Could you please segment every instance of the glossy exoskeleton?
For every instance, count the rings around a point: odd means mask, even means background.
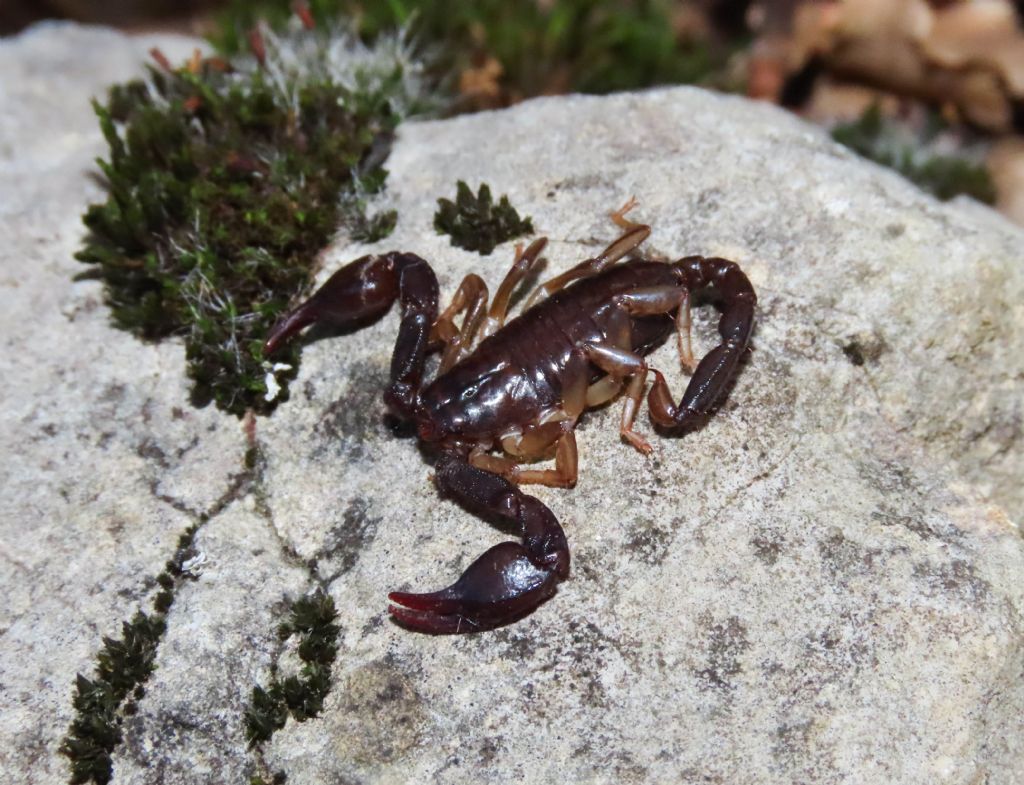
[[[500,520],[521,532],[522,543],[504,542],[484,552],[449,588],[430,593],[391,592],[389,611],[402,626],[431,633],[460,633],[492,628],[520,618],[551,596],[569,573],[570,554],[562,528],[548,507],[518,487],[526,482],[572,488],[578,475],[574,427],[583,412],[625,392],[620,435],[644,454],[652,449],[632,428],[650,372],[655,378],[648,397],[649,416],[662,433],[683,434],[704,418],[731,381],[753,328],[756,295],[746,275],[730,260],[692,256],[671,263],[637,260],[618,262],[648,237],[651,228],[625,219],[632,200],[611,217],[625,232],[601,253],[539,287],[520,316],[504,323],[514,289],[537,268],[546,240],[541,237],[518,255],[488,308],[488,291],[479,275],[466,276],[448,309],[438,315],[438,283],[430,265],[416,254],[396,252],[360,258],[339,270],[307,301],[292,311],[274,328],[264,347],[267,355],[311,323],[346,328],[382,315],[397,298],[403,309],[385,400],[389,413],[415,427],[420,439],[435,448],[437,488],[484,518]],[[674,331],[678,331],[681,358],[694,374],[677,406],[661,373],[648,366],[644,356]],[[722,312],[718,326],[721,342],[695,365],[689,343],[689,305],[694,298],[715,304]],[[424,386],[424,367],[429,352],[442,350],[437,378]],[[554,469],[524,468],[521,464],[554,456]]]

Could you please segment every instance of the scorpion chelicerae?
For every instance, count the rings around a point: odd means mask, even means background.
[[[416,254],[395,252],[360,258],[337,271],[313,296],[290,312],[272,331],[263,349],[266,356],[313,322],[339,329],[356,327],[384,314],[398,298],[402,315],[384,400],[391,415],[412,426],[437,456],[434,478],[439,489],[482,517],[500,520],[521,532],[522,543],[504,542],[484,552],[451,587],[432,593],[391,592],[389,613],[405,627],[431,633],[461,633],[497,627],[524,616],[553,594],[558,583],[569,576],[570,555],[562,526],[547,506],[518,487],[530,483],[572,488],[577,478],[576,422],[586,409],[602,405],[624,391],[620,435],[641,452],[650,453],[650,444],[632,428],[650,372],[655,377],[648,398],[649,416],[660,431],[681,435],[702,420],[731,381],[752,331],[756,298],[751,282],[735,263],[721,258],[686,257],[672,263],[633,259],[618,264],[648,237],[651,227],[626,219],[635,199],[610,216],[624,232],[597,256],[542,284],[517,317],[505,323],[513,291],[538,268],[546,238],[517,250],[515,261],[488,307],[488,287],[475,273],[464,278],[449,307],[438,315],[438,282],[430,265]],[[644,357],[675,330],[682,360],[694,374],[676,406],[662,373],[649,366]],[[695,365],[689,341],[691,301],[713,303],[723,312],[717,326],[722,341]],[[432,351],[442,351],[436,379],[424,385],[425,360]],[[520,464],[553,457],[554,469],[525,468]]]

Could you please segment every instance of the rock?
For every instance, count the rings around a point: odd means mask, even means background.
[[[0,769],[11,782],[66,782],[68,762],[55,754],[71,720],[75,672],[91,676],[102,635],[116,635],[152,590],[153,580],[174,552],[177,537],[204,512],[220,508],[238,489],[244,439],[234,421],[188,407],[181,346],[172,343],[144,346],[110,327],[98,285],[72,279],[85,268],[72,257],[82,243],[81,208],[102,195],[93,158],[106,152],[88,101],[112,82],[138,70],[149,48],[157,44],[174,60],[188,56],[196,41],[172,36],[128,38],[111,31],[66,25],[39,26],[0,45],[0,231],[4,237],[0,278],[4,346],[0,359],[3,384],[0,441],[7,446],[0,474],[0,552],[3,602],[0,606]]]
[[[196,547],[208,558],[203,573],[178,591],[152,676],[114,756],[114,783],[182,783],[284,771],[290,782],[442,782],[1015,783],[1024,780],[1024,548],[1012,519],[1021,515],[1022,232],[983,207],[935,202],[895,175],[849,155],[817,130],[772,107],[683,87],[610,97],[539,99],[510,110],[402,126],[392,155],[387,200],[400,213],[396,234],[372,248],[340,239],[327,255],[323,276],[364,252],[412,249],[434,262],[446,294],[471,270],[494,286],[512,261],[511,243],[484,258],[452,247],[430,227],[437,197],[453,194],[455,179],[490,183],[550,238],[550,269],[560,270],[595,252],[615,234],[605,214],[634,193],[641,201],[633,216],[653,225],[649,254],[719,254],[738,260],[756,284],[761,304],[753,351],[727,401],[704,429],[679,440],[659,439],[650,460],[618,442],[618,404],[588,415],[578,433],[582,475],[575,491],[536,490],[567,527],[574,573],[544,607],[516,625],[482,635],[439,638],[409,634],[384,619],[387,590],[443,586],[501,535],[436,495],[420,451],[384,427],[380,395],[398,322],[394,313],[356,335],[310,343],[290,401],[255,429],[265,466],[245,469],[246,436],[234,418],[188,407],[180,343],[143,344],[110,327],[96,282],[74,280],[84,204],[100,196],[90,160],[106,151],[85,99],[132,72],[154,42],[175,60],[192,50],[187,39],[132,39],[99,29],[47,25],[0,44],[0,192],[4,405],[0,549],[4,606],[0,611],[0,766],[10,782],[65,782],[69,769],[57,749],[71,720],[74,674],[91,674],[100,642],[145,602],[182,529],[199,521]],[[247,750],[241,725],[248,696],[282,654],[275,634],[286,600],[324,582],[341,610],[339,653],[323,715],[304,723],[289,722],[259,753]],[[678,392],[685,380],[668,345],[653,355]],[[712,343],[713,316],[701,311],[695,327],[699,347]]]

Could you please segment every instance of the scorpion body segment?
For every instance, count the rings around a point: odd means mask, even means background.
[[[580,281],[543,301],[509,322],[498,332],[483,340],[474,352],[431,383],[421,393],[422,416],[436,417],[440,432],[473,440],[484,440],[509,430],[524,429],[538,422],[545,413],[559,408],[564,400],[567,375],[577,372],[572,361],[581,346],[606,342],[617,313],[614,297],[652,282],[673,285],[667,264],[639,262],[611,268],[607,273]],[[627,348],[641,353],[659,342],[674,329],[671,317],[655,316],[634,327]],[[588,373],[588,380],[602,374],[595,369]]]
[[[435,477],[439,490],[483,518],[495,519],[518,530],[522,542],[505,542],[485,552],[448,589],[424,594],[392,592],[390,614],[405,627],[432,633],[456,633],[497,627],[523,616],[552,595],[569,573],[569,551],[562,528],[550,509],[518,487],[529,482],[569,488],[577,481],[577,457],[573,429],[582,413],[625,392],[620,435],[644,454],[652,448],[632,427],[643,398],[648,372],[655,375],[647,400],[651,419],[663,432],[682,434],[700,422],[727,388],[746,349],[753,326],[756,297],[748,278],[733,261],[692,256],[670,263],[622,259],[648,236],[650,228],[624,219],[632,201],[611,216],[626,231],[600,254],[540,286],[521,315],[504,323],[512,291],[539,264],[544,238],[517,252],[515,263],[487,310],[487,287],[477,275],[466,276],[448,309],[438,315],[438,285],[431,267],[415,254],[393,253],[356,260],[335,273],[310,299],[288,314],[270,335],[264,350],[268,354],[314,321],[338,328],[354,327],[385,312],[397,298],[403,309],[384,402],[395,417],[416,427],[420,439],[438,452]],[[678,405],[674,402],[663,375],[648,365],[644,357],[676,330],[682,358],[694,373]],[[689,347],[690,301],[710,302],[722,311],[718,326],[721,342],[696,365]],[[434,350],[443,351],[437,378],[424,385],[425,358]],[[522,464],[554,456],[555,469],[524,468]],[[461,328],[454,322],[463,313]]]

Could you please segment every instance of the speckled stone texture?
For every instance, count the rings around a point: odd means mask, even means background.
[[[66,782],[69,767],[55,752],[71,718],[74,674],[91,672],[99,644],[152,595],[152,583],[185,526],[212,512],[196,539],[208,563],[175,600],[155,673],[115,755],[114,784],[239,782],[256,773],[287,772],[289,783],[864,783],[1010,785],[1024,781],[1024,550],[1013,520],[1021,515],[1024,233],[973,203],[938,204],[896,176],[843,152],[819,131],[772,107],[684,88],[602,98],[543,99],[502,112],[403,126],[392,155],[387,202],[400,213],[396,234],[373,248],[338,240],[325,256],[324,276],[362,253],[396,247],[432,260],[448,295],[467,272],[480,272],[494,288],[512,260],[511,243],[485,258],[452,248],[430,228],[437,197],[452,195],[458,178],[504,193],[548,237],[551,271],[591,255],[615,234],[606,214],[633,193],[641,201],[633,216],[654,226],[646,253],[728,255],[747,269],[761,297],[754,347],[729,398],[704,429],[679,440],[659,439],[646,459],[617,440],[618,405],[588,415],[579,430],[580,480],[575,491],[536,490],[565,524],[573,551],[573,576],[541,610],[514,626],[477,636],[434,638],[403,632],[384,617],[387,590],[439,588],[502,535],[436,495],[415,442],[394,437],[382,422],[381,392],[398,321],[394,313],[357,335],[311,342],[290,401],[255,430],[265,463],[247,472],[243,429],[234,418],[189,408],[180,344],[145,345],[109,327],[98,283],[74,280],[82,207],[101,195],[90,159],[106,152],[86,99],[133,72],[154,39],[130,39],[99,29],[53,25],[0,44],[0,309],[3,325],[0,488],[0,765],[5,783]],[[323,716],[287,726],[260,752],[246,750],[241,717],[251,688],[296,659],[275,640],[284,603],[324,581],[341,610],[342,639]],[[685,382],[669,344],[652,357],[678,391]],[[699,312],[694,331],[702,351],[713,342],[713,314]],[[190,53],[193,41],[158,40],[172,60]]]

